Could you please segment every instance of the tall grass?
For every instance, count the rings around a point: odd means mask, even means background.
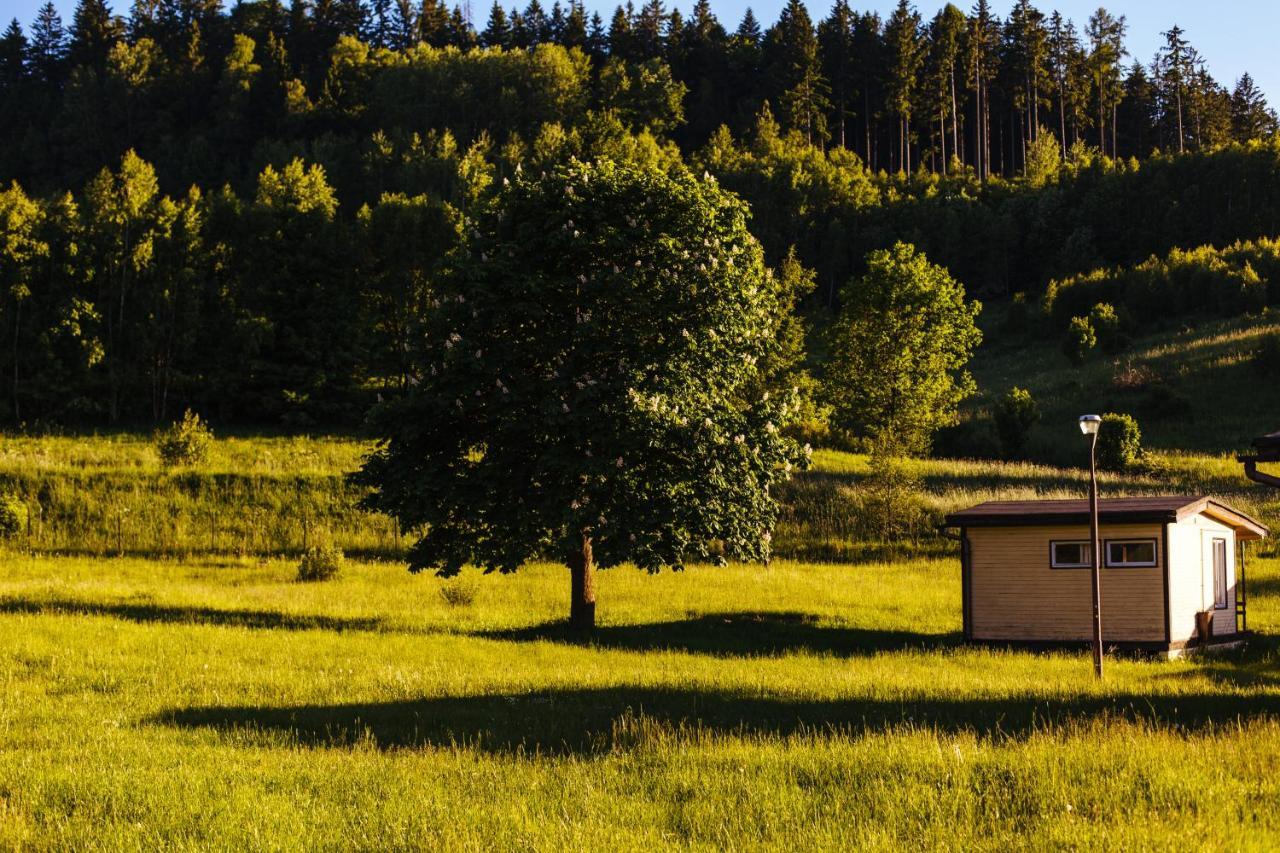
[[[349,553],[391,557],[400,554],[403,539],[391,518],[358,510],[356,504],[363,493],[349,484],[344,476],[357,467],[368,444],[337,438],[229,438],[213,441],[208,459],[195,466],[165,468],[148,437],[116,435],[97,437],[5,437],[0,440],[0,491],[17,494],[29,507],[29,527],[15,541],[19,546],[46,552],[102,555],[123,553],[174,557],[198,553],[283,554],[299,553],[324,536]]]
[[[353,564],[341,581],[315,586],[294,584],[292,561],[6,558],[0,566],[0,846],[43,849],[265,848],[278,849],[647,849],[676,846],[706,849],[920,849],[1274,847],[1280,836],[1274,803],[1280,795],[1280,684],[1274,676],[1280,560],[1254,562],[1250,621],[1264,634],[1245,652],[1231,657],[1167,663],[1113,657],[1105,683],[1093,679],[1087,653],[1034,654],[959,645],[959,580],[955,560],[919,560],[849,567],[776,562],[770,567],[701,567],[653,576],[624,567],[601,574],[600,632],[589,641],[545,624],[562,616],[569,579],[559,566],[531,566],[510,577],[472,576],[478,594],[470,607],[449,606],[439,595],[441,581],[382,564]]]

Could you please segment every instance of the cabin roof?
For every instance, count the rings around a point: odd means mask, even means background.
[[[1199,514],[1205,514],[1233,528],[1240,539],[1261,539],[1269,533],[1268,527],[1220,502],[1204,496],[1157,496],[1148,497],[1104,498],[1099,500],[1099,518],[1103,524],[1137,523],[1174,523]],[[1039,525],[1052,526],[1075,526],[1089,523],[1089,503],[1087,499],[1059,500],[989,501],[949,515],[946,519],[947,526],[960,527]]]
[[[1280,430],[1257,438],[1253,440],[1252,446],[1259,450],[1280,450]]]

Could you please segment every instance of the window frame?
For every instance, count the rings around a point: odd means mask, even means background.
[[[1226,537],[1213,537],[1211,541],[1212,557],[1211,555],[1214,586],[1214,611],[1220,611],[1230,610],[1229,567],[1228,561],[1230,552]],[[1220,542],[1223,557],[1220,574],[1217,560],[1219,545]],[[1219,593],[1222,601],[1219,605]]]
[[[1160,550],[1158,537],[1127,537],[1104,540],[1104,564],[1106,568],[1127,569],[1158,568],[1160,564]],[[1123,545],[1132,544],[1150,544],[1153,555],[1151,562],[1113,562],[1111,558],[1111,548],[1113,544]]]
[[[1063,540],[1050,540],[1049,547],[1050,568],[1054,570],[1069,570],[1088,569],[1092,568],[1092,555],[1088,553],[1092,547],[1092,543],[1088,540],[1065,539]],[[1078,545],[1084,547],[1087,562],[1078,564],[1074,563],[1059,563],[1056,554],[1056,548],[1060,545]]]

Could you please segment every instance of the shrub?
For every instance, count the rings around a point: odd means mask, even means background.
[[[1028,390],[1014,386],[996,402],[993,414],[996,429],[1004,454],[1008,457],[1014,457],[1022,454],[1025,450],[1027,438],[1031,428],[1039,419],[1040,414],[1038,405]]]
[[[188,409],[181,420],[155,433],[154,442],[158,453],[163,464],[170,467],[180,465],[196,465],[207,459],[213,436],[211,431],[198,415]]]
[[[330,580],[336,578],[342,570],[345,560],[342,550],[330,544],[311,546],[304,552],[298,568],[297,581],[302,582],[314,582]]]
[[[17,496],[13,494],[6,494],[0,497],[0,539],[11,539],[21,534],[26,530],[28,519],[28,510],[26,504]]]
[[[1102,422],[1097,441],[1097,463],[1101,469],[1113,471],[1123,471],[1135,466],[1142,459],[1141,433],[1138,423],[1133,417],[1127,414],[1107,413],[1102,416]]]
[[[922,492],[923,480],[911,467],[906,459],[878,448],[871,453],[869,474],[859,485],[857,499],[862,537],[887,543],[895,543],[905,539],[916,541],[926,526],[929,516]]]
[[[1268,376],[1274,376],[1280,373],[1280,333],[1266,336],[1259,347],[1254,353],[1252,363],[1255,369],[1261,374]]]
[[[1089,315],[1089,321],[1095,333],[1098,344],[1106,354],[1115,355],[1126,350],[1132,341],[1124,323],[1114,307],[1108,303],[1099,303],[1094,306]]]
[[[1069,323],[1066,336],[1062,344],[1063,351],[1072,364],[1079,366],[1085,362],[1090,352],[1097,345],[1097,338],[1093,327],[1088,317],[1082,316],[1072,317]]]
[[[442,582],[439,591],[441,599],[448,605],[452,607],[466,607],[472,605],[477,597],[478,585],[472,581],[464,580],[459,578]]]

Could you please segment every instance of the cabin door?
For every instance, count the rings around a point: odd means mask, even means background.
[[[1228,551],[1226,538],[1213,538],[1212,543],[1212,582],[1214,614],[1214,633],[1230,633],[1231,629],[1226,623],[1229,610],[1230,598],[1228,571]],[[1230,619],[1234,619],[1233,613]]]

